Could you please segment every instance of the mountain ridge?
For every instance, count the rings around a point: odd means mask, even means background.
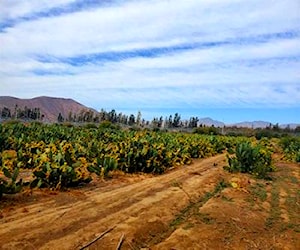
[[[0,96],[0,109],[6,107],[13,111],[15,110],[16,105],[18,105],[18,108],[24,108],[25,106],[28,108],[40,108],[41,114],[44,116],[43,121],[50,122],[56,122],[60,113],[64,118],[68,118],[70,111],[73,115],[79,113],[83,111],[91,111],[96,114],[99,112],[94,109],[86,106],[73,99],[69,98],[60,97],[40,96],[32,98],[19,98],[12,96]],[[226,124],[221,121],[215,120],[209,117],[205,117],[203,118],[199,118],[198,125],[213,126],[217,127],[232,126],[250,128],[265,128],[273,124],[267,121],[246,121],[230,124]],[[300,125],[295,123],[288,124],[279,124],[279,127],[284,128],[289,127],[293,129]]]
[[[220,121],[212,119],[213,118],[207,117],[203,117],[205,118],[200,118],[198,122],[198,124],[203,124],[201,125],[209,126],[222,127],[226,126],[226,124]]]
[[[245,121],[241,122],[235,123],[232,125],[238,127],[253,128],[253,129],[260,128],[265,128],[269,126],[270,126],[270,123],[272,126],[272,123],[267,121]]]
[[[15,97],[7,96],[0,96],[0,108],[3,109],[4,107],[8,108],[13,111],[16,107],[23,109],[26,107],[31,109],[36,108],[40,109],[41,113],[44,117],[43,120],[49,122],[53,122],[57,121],[57,117],[61,114],[64,118],[68,117],[70,112],[77,114],[82,111],[88,111],[90,110],[94,112],[96,111],[91,108],[89,108],[78,102],[72,99],[68,98],[57,97],[41,96],[28,99],[23,99]]]

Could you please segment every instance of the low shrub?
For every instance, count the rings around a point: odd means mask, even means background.
[[[224,168],[230,172],[234,172],[249,173],[259,177],[260,178],[267,178],[267,173],[273,171],[271,152],[266,148],[261,145],[256,145],[252,146],[250,142],[243,142],[236,145],[235,156],[227,156],[228,160],[229,166]]]

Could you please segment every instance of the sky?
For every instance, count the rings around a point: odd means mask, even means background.
[[[156,116],[180,113],[183,119],[191,116],[208,117],[228,123],[250,120],[264,120],[276,123],[300,123],[300,0],[120,0],[0,0],[0,95],[27,98],[42,96],[49,96],[71,98],[85,105],[99,110],[103,108],[107,110],[115,109],[127,113],[136,113],[140,110],[144,118],[150,119]]]

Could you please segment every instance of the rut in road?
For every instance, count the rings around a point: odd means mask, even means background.
[[[198,160],[190,166],[184,166],[163,175],[145,179],[133,184],[114,186],[98,187],[86,191],[82,188],[83,194],[75,199],[70,198],[67,194],[60,193],[55,197],[26,206],[26,213],[24,213],[24,206],[8,212],[1,220],[0,229],[0,249],[78,249],[87,242],[91,241],[97,235],[111,227],[117,226],[101,240],[101,244],[96,242],[97,249],[115,249],[120,237],[124,233],[128,239],[148,237],[143,234],[142,226],[155,225],[164,230],[177,213],[190,203],[192,199],[197,199],[206,192],[212,190],[217,182],[222,178],[222,168],[225,164],[225,155],[219,155],[203,160]]]

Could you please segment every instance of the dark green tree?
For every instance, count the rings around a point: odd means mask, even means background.
[[[181,116],[177,113],[175,113],[173,121],[172,126],[176,128],[180,126],[180,124]]]
[[[59,122],[63,122],[64,120],[64,119],[61,113],[60,112],[57,118],[58,123]]]
[[[11,112],[9,108],[5,107],[1,110],[1,118],[5,118],[3,119],[7,118],[11,118]]]
[[[128,125],[133,126],[131,125],[135,124],[135,117],[132,113],[129,117]]]

